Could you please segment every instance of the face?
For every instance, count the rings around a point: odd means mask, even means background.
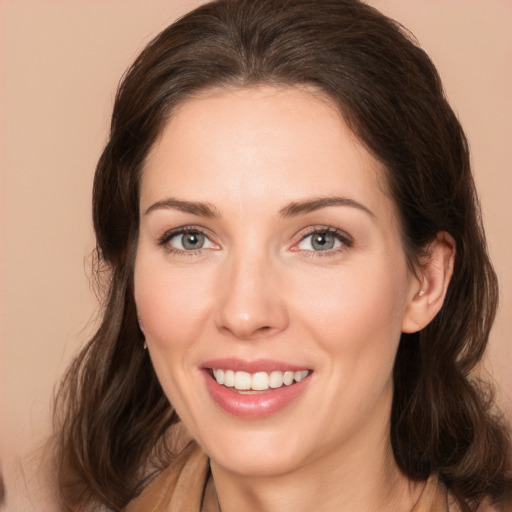
[[[135,268],[135,301],[154,367],[163,389],[187,428],[216,464],[232,472],[248,475],[281,474],[320,461],[373,450],[387,438],[392,394],[392,371],[394,358],[415,283],[405,260],[395,208],[383,190],[383,168],[354,137],[333,105],[317,93],[295,88],[263,88],[211,91],[182,104],[173,115],[148,156],[141,181],[140,231]]]

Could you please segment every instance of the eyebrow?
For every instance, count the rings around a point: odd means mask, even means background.
[[[219,217],[220,215],[217,209],[211,204],[203,202],[195,202],[179,200],[174,198],[168,198],[156,202],[145,210],[144,215],[145,215],[157,209],[174,209],[195,215],[204,217],[213,218]]]
[[[356,208],[366,213],[372,218],[376,218],[375,214],[365,206],[358,202],[350,198],[340,197],[335,196],[333,197],[324,197],[314,198],[291,202],[279,210],[279,214],[283,218],[293,217],[308,213],[324,208],[334,206],[346,206]],[[220,217],[220,213],[214,206],[209,203],[203,202],[196,202],[179,200],[174,198],[166,198],[153,204],[145,210],[144,215],[146,215],[152,211],[158,209],[174,209],[195,215],[210,218],[215,218]]]
[[[375,214],[367,207],[351,198],[341,197],[333,196],[335,197],[323,197],[307,199],[300,201],[290,203],[281,209],[279,213],[283,218],[292,217],[312,212],[324,208],[334,206],[346,206],[356,208],[368,214],[372,219],[376,218]]]

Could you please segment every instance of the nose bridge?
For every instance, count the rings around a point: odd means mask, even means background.
[[[283,329],[287,324],[287,315],[284,302],[276,285],[278,280],[276,264],[268,253],[260,248],[251,250],[247,247],[233,250],[225,262],[225,266],[220,277],[216,319],[217,324],[220,329],[230,332],[238,338],[247,339],[265,334],[269,335]]]

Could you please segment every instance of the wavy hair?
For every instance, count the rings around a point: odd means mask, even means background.
[[[97,243],[98,272],[108,275],[101,326],[70,367],[57,397],[56,415],[59,476],[64,504],[71,511],[93,504],[120,511],[173,456],[165,435],[178,419],[161,388],[142,342],[132,292],[133,269],[139,219],[139,182],[145,158],[176,106],[196,93],[212,87],[241,87],[265,84],[281,86],[309,85],[329,95],[358,139],[385,166],[388,189],[400,213],[404,249],[412,268],[417,264],[417,257],[440,231],[448,231],[458,244],[454,272],[444,305],[434,320],[419,333],[402,335],[394,369],[394,391],[390,436],[396,462],[409,478],[421,481],[436,471],[464,511],[475,510],[484,497],[499,499],[511,486],[506,474],[511,457],[508,435],[494,408],[488,388],[472,376],[474,368],[482,358],[497,306],[497,282],[487,252],[465,135],[443,92],[441,81],[430,59],[403,27],[358,0],[222,0],[202,5],[167,28],[148,45],[125,75],[115,100],[109,139],[98,163],[94,181],[93,214]]]

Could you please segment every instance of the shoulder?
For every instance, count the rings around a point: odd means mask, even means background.
[[[489,498],[484,499],[476,509],[470,509],[476,512],[512,512],[512,496],[508,497],[498,501],[493,501]],[[448,512],[462,512],[461,507],[456,503],[454,498],[448,493],[448,499],[449,505]]]
[[[139,495],[126,506],[125,512],[165,512],[173,510],[200,510],[202,498],[209,472],[209,462],[207,456],[195,442],[191,441],[172,461],[169,466],[152,481],[148,485]]]
[[[454,497],[440,480],[437,475],[434,474],[426,481],[425,486],[417,503],[412,512],[463,512],[462,508],[458,504]],[[474,512],[512,512],[512,496],[508,496],[497,502],[493,502],[488,498],[483,501],[476,509],[470,509]]]
[[[498,502],[492,503],[489,499],[484,500],[478,508],[476,512],[512,512],[512,499],[508,498],[509,499],[502,500]]]

